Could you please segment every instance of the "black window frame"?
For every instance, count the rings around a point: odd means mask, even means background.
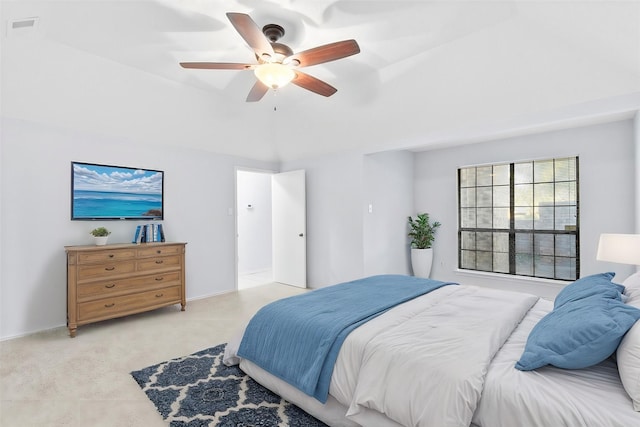
[[[475,271],[566,281],[575,280],[580,277],[580,234],[579,155],[555,158],[479,165],[458,168],[458,268],[462,270]],[[553,188],[553,204],[536,205],[535,191],[537,187],[546,189]],[[552,162],[553,178],[537,181],[535,172],[536,162],[541,165],[546,162]],[[531,205],[516,205],[515,189],[525,189],[530,185]],[[525,168],[531,164],[531,183],[516,182],[516,164]],[[530,227],[522,228],[522,222],[516,223],[517,209],[530,209],[531,223]],[[573,177],[570,170],[571,162],[567,163],[568,179],[558,179],[558,162],[575,160]],[[539,213],[538,217],[549,221],[548,213],[552,212],[552,228],[536,228],[535,211]],[[508,184],[509,189],[508,218],[505,219],[506,200],[505,189],[506,185],[505,170],[507,165],[509,169]],[[559,203],[560,184],[568,190],[570,203]],[[563,229],[558,229],[561,221],[575,214],[575,224],[565,224]],[[473,180],[473,185],[463,186],[463,173],[470,173],[471,169],[476,174],[471,178],[465,178],[465,182]],[[491,218],[491,226],[478,226],[480,216],[486,219],[488,214]],[[486,168],[491,168],[491,183],[487,184]],[[478,169],[481,169],[484,182],[478,183]],[[488,193],[492,195],[490,205],[486,206]],[[470,217],[475,221],[475,226],[469,227]],[[495,202],[498,187],[501,198]],[[500,181],[497,185],[495,175],[500,175]],[[469,198],[473,198],[473,206],[469,206]],[[502,210],[502,215],[496,215],[496,210]],[[502,227],[496,227],[495,222],[501,222]],[[508,255],[508,270],[504,263]],[[528,263],[531,271],[525,271]],[[546,224],[540,218],[540,224]],[[490,261],[491,268],[486,268]],[[468,268],[472,263],[475,268]],[[479,237],[483,243],[478,243]],[[542,210],[547,214],[541,215]]]

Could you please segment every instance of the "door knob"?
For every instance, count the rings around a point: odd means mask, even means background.
[[[303,237],[303,233],[301,233],[300,232],[299,237]]]

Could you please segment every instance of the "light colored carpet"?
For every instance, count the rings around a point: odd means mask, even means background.
[[[76,338],[70,339],[66,328],[59,328],[11,340],[0,342],[0,426],[39,426],[119,426],[167,427],[152,404],[132,378],[129,372],[157,363],[196,352],[228,341],[239,324],[249,319],[260,307],[274,300],[302,293],[306,290],[279,284],[268,284],[209,298],[188,302],[184,313],[180,311],[179,306],[167,307],[154,311],[79,327]]]

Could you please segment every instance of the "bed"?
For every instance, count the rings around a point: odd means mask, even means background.
[[[613,272],[583,278],[566,287],[553,302],[532,295],[395,275],[376,276],[320,289],[292,298],[298,309],[284,308],[282,319],[263,320],[258,313],[227,345],[224,360],[227,365],[238,364],[252,378],[332,427],[465,426],[491,427],[534,426],[576,426],[621,427],[640,426],[640,321],[640,287],[640,280],[636,278],[623,286],[612,283]],[[355,312],[353,298],[366,293],[385,300],[378,312],[367,309],[359,321],[338,339],[338,349],[327,350],[329,365],[325,396],[304,384],[310,372],[320,372],[317,384],[323,384],[324,369],[302,365],[300,373],[289,374],[290,366],[297,364],[296,358],[313,359],[307,354],[298,354],[306,337],[311,336],[309,347],[324,347],[319,325],[301,318],[313,309],[300,310],[299,307],[314,307],[327,318],[334,316],[342,303],[348,312]],[[401,288],[406,284],[424,287],[426,291],[413,296],[412,291],[397,297],[376,294],[377,288],[386,293],[388,287]],[[329,304],[298,298],[318,293],[329,293]],[[554,336],[563,329],[572,334],[569,338]],[[553,343],[546,342],[549,329],[554,331]],[[352,296],[341,296],[345,288]],[[260,344],[247,344],[256,339]],[[304,378],[300,385],[297,374]]]

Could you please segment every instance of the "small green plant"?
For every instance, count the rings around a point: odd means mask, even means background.
[[[411,230],[407,235],[412,238],[411,245],[412,248],[423,249],[431,248],[434,240],[434,235],[435,231],[441,224],[440,222],[436,221],[431,224],[428,213],[419,213],[415,220],[410,216],[408,217],[409,225]]]
[[[89,233],[91,234],[95,237],[102,237],[107,236],[112,233],[109,231],[104,227],[99,227],[94,229]]]

